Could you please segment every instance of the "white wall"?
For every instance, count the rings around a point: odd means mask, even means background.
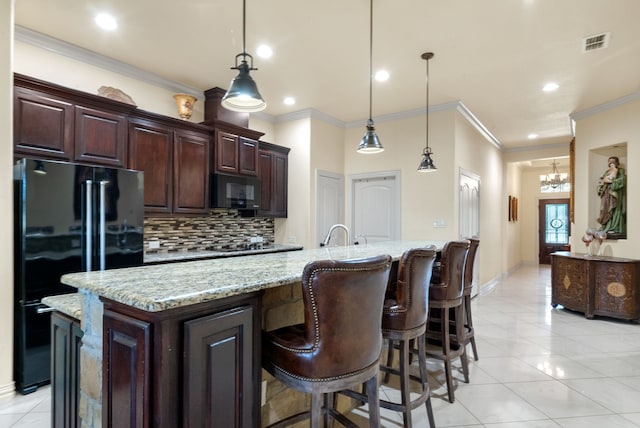
[[[70,88],[97,95],[98,88],[102,86],[110,86],[121,90],[130,96],[140,109],[172,117],[178,118],[176,103],[173,97],[174,93],[166,89],[153,85],[116,73],[90,65],[20,41],[15,41],[15,59],[13,68],[15,72]],[[193,114],[189,121],[196,123],[202,122],[204,113],[204,97],[199,97],[194,106]],[[46,67],[41,66],[46,63]]]
[[[575,231],[571,239],[572,248],[585,248],[580,239],[587,227],[598,226],[592,222],[597,215],[598,206],[596,188],[598,178],[607,167],[603,156],[593,156],[593,152],[607,146],[626,143],[627,151],[626,167],[627,177],[627,240],[605,241],[607,253],[618,257],[639,258],[638,246],[640,242],[640,198],[635,186],[640,184],[638,167],[640,156],[640,99],[576,120],[576,129]]]
[[[0,284],[0,339],[0,397],[12,395],[14,390],[13,373],[13,329],[8,327],[13,325],[13,188],[12,182],[13,136],[12,130],[13,124],[13,81],[12,68],[13,46],[13,28],[14,0],[0,1],[0,219]]]
[[[454,198],[454,212],[456,228],[459,223],[459,173],[461,169],[468,171],[480,177],[480,245],[477,258],[478,262],[479,284],[482,285],[497,277],[503,273],[502,260],[494,254],[500,254],[504,247],[508,248],[509,252],[513,252],[513,248],[509,245],[505,246],[501,234],[502,226],[507,220],[507,216],[498,214],[504,212],[503,167],[502,153],[495,145],[478,132],[476,128],[457,111],[455,117],[455,163],[452,173],[454,187],[452,191]],[[456,238],[460,238],[459,233]]]

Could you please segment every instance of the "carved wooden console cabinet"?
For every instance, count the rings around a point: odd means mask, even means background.
[[[560,305],[566,308],[584,313],[586,317],[591,319],[596,315],[612,317],[640,322],[640,260],[601,256],[591,256],[583,254],[564,252],[556,252],[551,255],[552,281],[552,294],[551,303],[553,307]]]

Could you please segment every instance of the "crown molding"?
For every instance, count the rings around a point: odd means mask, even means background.
[[[528,152],[532,152],[546,150],[558,149],[569,150],[569,142],[565,143],[554,143],[541,145],[529,146],[518,147],[508,148],[502,148],[503,152],[507,153]]]
[[[500,150],[505,150],[500,142],[477,118],[464,104],[462,101],[458,101],[457,104],[456,109],[471,125],[475,127],[478,132],[488,141],[493,144],[496,148]]]
[[[204,100],[204,92],[198,89],[162,77],[158,75],[86,49],[43,34],[15,24],[14,39],[21,42],[79,61],[145,82],[173,92],[189,94]]]
[[[640,100],[640,90],[633,93],[613,100],[581,111],[570,114],[570,119],[574,121],[583,119],[591,116],[596,115],[629,103]]]

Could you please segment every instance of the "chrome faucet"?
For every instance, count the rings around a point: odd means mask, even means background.
[[[334,224],[329,230],[323,241],[320,244],[321,247],[328,246],[330,240],[333,232],[336,228],[340,228],[344,230],[346,234],[346,244],[344,245],[350,245],[350,233],[348,227],[343,224]]]

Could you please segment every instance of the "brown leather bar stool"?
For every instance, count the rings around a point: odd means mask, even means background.
[[[469,382],[466,347],[462,346],[452,347],[452,339],[458,343],[464,343],[463,322],[455,323],[455,330],[452,335],[450,331],[450,323],[449,310],[453,308],[457,320],[463,320],[464,314],[463,296],[464,292],[464,285],[463,278],[466,259],[470,244],[469,240],[450,241],[445,244],[441,255],[440,278],[439,284],[432,282],[429,291],[429,308],[427,324],[426,338],[440,343],[441,352],[435,352],[428,348],[426,354],[429,357],[443,360],[449,400],[452,404],[455,401],[451,366],[454,359],[459,357],[461,361],[465,384]]]
[[[470,342],[474,356],[474,360],[478,361],[478,354],[475,339],[475,333],[473,325],[471,310],[471,294],[473,282],[474,264],[477,251],[479,244],[479,240],[475,238],[469,238],[470,245],[465,265],[464,278],[464,322],[463,326],[464,340],[464,345],[467,346]]]
[[[385,382],[388,382],[389,374],[399,375],[400,379],[401,403],[396,403],[380,399],[380,405],[385,408],[403,413],[404,427],[412,427],[411,411],[424,403],[427,411],[430,427],[435,428],[431,399],[426,367],[425,339],[429,294],[429,289],[433,265],[436,255],[436,246],[408,250],[402,255],[398,266],[397,281],[395,285],[395,296],[386,299],[383,311],[382,322],[382,337],[388,340],[388,352],[386,365],[381,365],[380,369],[385,373]],[[419,378],[410,375],[410,342],[415,340],[418,344],[418,352]],[[421,394],[411,402],[409,389],[411,380],[420,382]],[[399,361],[398,368],[393,368],[393,351],[397,342],[399,350]]]
[[[333,408],[333,393],[365,383],[368,402],[370,427],[380,427],[378,384],[379,361],[382,345],[381,320],[385,293],[391,264],[391,256],[385,255],[365,259],[341,261],[327,260],[311,262],[305,266],[302,277],[302,290],[304,309],[304,323],[263,333],[263,367],[283,384],[300,391],[311,394],[310,420],[312,428],[319,427],[323,418],[328,423],[331,416],[347,427],[358,427]],[[306,419],[309,414],[308,410],[271,425],[275,427],[285,426]]]

